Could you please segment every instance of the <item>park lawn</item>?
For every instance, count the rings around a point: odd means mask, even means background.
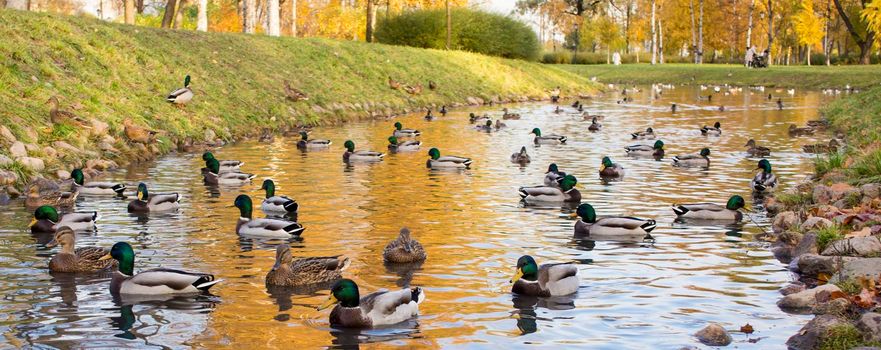
[[[865,91],[844,97],[836,100],[823,109],[823,114],[830,122],[835,129],[844,133],[848,143],[846,151],[841,155],[832,154],[820,157],[816,160],[818,170],[829,171],[840,167],[849,182],[859,184],[881,182],[881,87],[875,87]]]

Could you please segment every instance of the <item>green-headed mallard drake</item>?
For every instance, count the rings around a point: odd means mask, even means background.
[[[562,135],[548,134],[543,136],[541,131],[539,128],[535,128],[529,133],[535,135],[534,140],[534,144],[561,144],[567,142],[567,137]]]
[[[777,183],[777,179],[772,170],[770,162],[766,159],[761,159],[758,163],[757,169],[762,169],[755,176],[750,183],[751,188],[756,192],[760,193],[773,191],[776,187]]]
[[[401,122],[395,122],[394,127],[396,128],[393,132],[393,136],[400,138],[407,137],[415,137],[421,135],[420,131],[415,129],[403,129]]]
[[[219,161],[215,159],[210,159],[206,161],[207,172],[203,173],[203,179],[206,184],[213,185],[221,185],[238,186],[250,183],[256,176],[255,174],[250,174],[233,171],[221,172]]]
[[[475,115],[474,113],[470,113],[469,116],[469,122],[473,124],[475,123],[479,124],[483,123],[487,120],[491,120],[487,115],[479,116]]]
[[[530,163],[531,159],[527,151],[525,146],[522,146],[519,152],[516,152],[511,155],[510,160],[512,163],[523,164]]]
[[[94,272],[116,267],[117,263],[115,260],[101,260],[99,259],[109,253],[106,249],[98,247],[75,247],[76,235],[70,227],[62,226],[56,232],[53,240],[48,243],[46,247],[50,248],[60,245],[61,249],[57,254],[53,255],[48,264],[50,271],[56,272],[73,273],[85,273]]]
[[[54,191],[47,193],[41,193],[39,187],[34,185],[29,186],[28,194],[25,200],[25,204],[27,208],[35,208],[40,206],[47,205],[64,208],[71,208],[75,203],[78,196],[78,192],[68,192]]]
[[[639,157],[654,157],[655,159],[659,159],[663,157],[665,153],[663,141],[657,139],[653,145],[647,145],[641,144],[633,145],[625,147],[625,150],[628,156]]]
[[[563,179],[567,174],[564,172],[559,172],[557,164],[551,163],[549,166],[544,179],[543,182],[545,186],[554,187],[559,188],[560,186],[559,181]]]
[[[147,189],[146,183],[139,183],[137,191],[137,198],[129,203],[127,212],[134,213],[163,212],[177,210],[180,206],[179,201],[181,196],[177,193],[173,193],[150,195]]]
[[[720,122],[715,122],[713,126],[712,127],[706,126],[702,127],[700,130],[702,135],[711,136],[720,136],[722,132],[721,130],[721,126]]]
[[[211,170],[207,167],[207,161],[212,159],[217,160],[218,164],[218,174],[228,172],[234,172],[239,171],[240,167],[244,165],[244,162],[236,160],[218,160],[214,157],[213,153],[207,151],[202,154],[203,161],[206,161],[206,167],[201,169],[203,174]]]
[[[192,100],[194,94],[190,87],[191,78],[190,75],[186,75],[184,81],[184,87],[173,91],[167,96],[166,101],[178,105],[184,105]]]
[[[93,195],[115,195],[122,196],[126,189],[126,185],[121,183],[105,182],[84,182],[84,172],[80,169],[74,169],[71,173],[71,177],[74,181],[72,187],[72,191],[82,194]]]
[[[807,127],[798,127],[794,124],[790,124],[788,131],[789,135],[793,137],[796,136],[813,135],[815,131],[813,128]]]
[[[93,230],[98,216],[98,212],[88,212],[68,213],[60,216],[55,207],[47,205],[39,206],[34,212],[34,215],[29,225],[32,233],[49,233],[54,232],[61,227],[67,227],[73,230],[80,231],[86,231]]]
[[[300,132],[301,139],[297,143],[297,148],[305,150],[314,149],[326,149],[333,143],[329,140],[321,139],[308,139],[308,132],[304,131]]]
[[[681,218],[710,220],[725,220],[740,221],[744,215],[738,210],[744,208],[746,204],[743,198],[738,195],[733,195],[728,201],[725,206],[711,203],[679,204],[674,204],[672,208],[677,217]]]
[[[573,294],[578,290],[579,284],[579,280],[577,276],[578,270],[574,264],[568,263],[546,264],[538,266],[534,259],[528,255],[524,255],[518,259],[516,267],[516,272],[511,281],[513,283],[512,292],[516,294],[529,296],[540,297],[562,296]]]
[[[383,255],[384,261],[388,263],[412,263],[424,261],[426,258],[426,253],[422,245],[416,240],[411,238],[411,234],[410,230],[406,228],[401,228],[398,238],[391,242],[384,248]]]
[[[237,222],[236,229],[236,233],[242,235],[275,238],[289,238],[300,235],[305,228],[298,223],[285,220],[276,219],[252,218],[253,205],[249,196],[242,194],[235,199],[234,204],[240,211],[240,217]]]
[[[520,114],[514,113],[509,112],[508,108],[504,108],[503,111],[502,119],[507,120],[519,120],[520,118]]]
[[[436,148],[431,148],[428,153],[431,158],[427,160],[426,164],[428,168],[436,169],[447,168],[458,168],[465,169],[470,167],[472,160],[469,158],[454,156],[445,156],[441,157],[439,150]]]
[[[493,122],[491,119],[487,119],[483,124],[477,125],[474,127],[477,131],[488,132],[492,132],[494,128],[493,126]]]
[[[821,143],[817,144],[811,144],[803,146],[803,151],[807,153],[818,154],[832,153],[837,152],[839,146],[840,146],[839,142],[835,139],[831,139],[828,144]]]
[[[285,196],[275,195],[275,186],[274,181],[270,179],[265,179],[260,189],[266,191],[266,196],[261,205],[261,209],[265,214],[270,215],[288,214],[297,213],[298,209],[298,204],[295,200]]]
[[[710,165],[710,158],[709,160],[710,150],[707,148],[703,148],[699,154],[693,154],[678,156],[673,156],[673,166],[684,167],[701,167],[708,168]]]
[[[647,127],[645,131],[642,131],[631,133],[632,139],[655,139],[656,135],[651,127]]]
[[[398,138],[394,136],[390,136],[388,139],[389,142],[388,149],[391,152],[403,152],[416,151],[420,149],[422,142],[418,140],[408,140],[403,142],[399,142]]]
[[[322,310],[336,304],[329,317],[331,326],[350,328],[370,328],[375,326],[397,324],[418,315],[419,309],[418,305],[426,299],[424,291],[419,287],[412,287],[396,291],[381,290],[360,298],[359,290],[357,284],[349,279],[343,279],[336,282],[331,290],[331,294],[326,302],[319,306],[317,310]]]
[[[574,235],[580,237],[586,237],[599,239],[614,240],[637,242],[647,239],[651,239],[650,233],[656,226],[655,220],[649,219],[643,219],[632,217],[605,217],[597,219],[596,212],[590,204],[584,203],[578,206],[576,213],[580,218],[576,223],[574,227]]]
[[[133,272],[135,254],[131,245],[125,242],[117,242],[111,249],[110,253],[104,256],[99,260],[115,259],[118,263],[118,270],[114,272],[110,285],[110,291],[113,296],[126,295],[158,295],[181,294],[195,294],[209,291],[210,287],[222,281],[222,279],[215,279],[214,275],[172,269],[160,268],[143,271],[137,274]]]
[[[624,175],[624,168],[620,164],[614,163],[611,161],[610,157],[606,156],[607,157],[603,157],[599,171],[599,175],[602,177],[620,177]]]
[[[353,141],[348,140],[343,144],[346,149],[342,157],[344,162],[374,162],[381,161],[385,155],[384,153],[373,151],[367,151],[363,150],[359,151],[355,151],[355,145]]]
[[[424,117],[425,120],[430,121],[435,119],[435,117],[432,113],[432,110],[428,108],[427,113]]]
[[[757,145],[756,141],[753,139],[749,139],[745,146],[748,147],[747,150],[748,155],[755,157],[765,157],[770,156],[771,151],[770,148]]]
[[[541,202],[560,202],[577,203],[581,201],[581,194],[575,187],[577,180],[573,175],[567,175],[558,182],[560,187],[546,186],[520,187],[519,192],[522,200],[528,203]]]
[[[314,257],[294,259],[289,246],[285,244],[277,245],[275,263],[272,268],[267,274],[265,280],[266,285],[274,286],[297,287],[332,282],[342,278],[341,272],[349,266],[349,259],[343,256],[323,257]]]
[[[602,127],[602,125],[598,122],[596,118],[594,117],[592,120],[591,124],[588,129],[589,131],[594,132],[599,131]]]

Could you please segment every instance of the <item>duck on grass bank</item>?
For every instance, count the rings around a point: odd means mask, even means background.
[[[529,255],[524,255],[519,258],[517,262],[515,276],[509,281],[513,283],[512,290],[515,294],[538,297],[546,297],[570,295],[576,293],[579,286],[579,281],[577,276],[578,270],[574,264],[568,263],[546,264],[538,266],[535,260]]]
[[[652,239],[650,232],[657,227],[655,220],[649,219],[643,219],[632,217],[605,217],[597,219],[596,213],[593,207],[587,203],[581,203],[575,212],[580,219],[576,223],[574,227],[574,236],[599,240],[605,240],[631,242],[642,242],[643,240]]]
[[[513,163],[522,164],[526,164],[531,162],[531,159],[527,151],[525,146],[522,146],[519,152],[516,152],[511,155],[510,160]]]
[[[421,131],[414,129],[404,129],[399,121],[394,124],[395,129],[393,132],[393,136],[400,138],[411,137],[416,137],[421,135]]]
[[[332,288],[331,293],[327,301],[316,309],[322,310],[336,304],[329,316],[330,324],[335,327],[356,328],[371,328],[375,326],[397,324],[418,315],[419,311],[419,306],[426,298],[424,291],[419,287],[412,287],[396,291],[380,290],[361,298],[357,284],[349,279],[343,279],[336,282]]]
[[[45,205],[39,207],[34,211],[34,215],[29,225],[29,227],[32,233],[49,233],[56,232],[59,228],[64,227],[77,231],[89,231],[95,229],[95,222],[98,217],[98,212],[68,213],[60,216],[55,207]]]
[[[105,182],[84,182],[84,172],[80,169],[74,169],[71,173],[71,177],[73,180],[72,191],[82,194],[91,195],[112,195],[123,196],[124,192],[126,189],[126,185],[121,183]]]
[[[48,264],[50,271],[68,273],[90,273],[109,269],[116,268],[117,264],[116,260],[101,260],[99,259],[109,253],[106,249],[99,247],[75,247],[76,235],[72,229],[66,226],[62,226],[57,231],[54,236],[53,240],[46,244],[47,249],[60,245],[61,249],[57,254],[53,255]]]
[[[565,136],[553,134],[548,134],[543,136],[541,131],[539,128],[535,128],[529,133],[535,135],[534,140],[534,144],[562,144],[567,141],[567,137]]]
[[[274,181],[270,179],[265,179],[261,187],[261,190],[265,190],[266,196],[261,205],[261,210],[268,215],[278,215],[295,214],[298,210],[298,204],[295,200],[283,195],[275,195],[275,186]]]
[[[567,175],[558,181],[559,187],[545,186],[522,187],[518,190],[522,200],[528,203],[539,203],[546,202],[557,203],[561,202],[572,203],[577,203],[581,201],[581,194],[575,187],[577,180],[573,175]]]
[[[304,227],[298,223],[285,220],[276,219],[256,218],[252,218],[253,206],[250,196],[242,194],[237,197],[234,202],[234,206],[240,210],[240,217],[237,222],[236,227],[236,233],[240,235],[270,238],[276,238],[285,239],[300,235],[304,231]]]
[[[382,160],[385,155],[384,153],[373,151],[355,151],[355,145],[353,141],[348,140],[343,144],[346,149],[343,155],[343,162],[377,162]]]
[[[472,163],[472,159],[455,156],[445,156],[441,157],[439,150],[436,148],[431,148],[428,153],[430,157],[426,163],[426,167],[433,169],[468,169]]]
[[[749,139],[745,146],[748,147],[747,150],[748,155],[755,157],[765,157],[770,156],[771,151],[770,148],[757,145],[756,141],[753,139]]]
[[[186,75],[184,81],[184,87],[173,91],[166,97],[166,101],[173,104],[181,106],[186,104],[191,101],[194,96],[193,92],[190,88],[191,79],[190,75]]]
[[[117,242],[111,249],[110,253],[100,258],[99,260],[115,259],[118,263],[118,270],[114,272],[110,285],[110,291],[113,296],[126,295],[157,295],[180,294],[196,294],[206,292],[214,285],[222,281],[222,279],[217,279],[212,275],[165,268],[160,268],[144,271],[134,275],[133,270],[135,254],[131,246],[125,242]]]
[[[712,127],[706,126],[702,127],[700,130],[702,135],[709,136],[720,136],[722,132],[721,130],[721,126],[720,122],[715,122],[713,126]]]
[[[635,133],[631,133],[632,139],[654,139],[656,136],[653,130],[653,128],[649,127],[644,131],[636,132]]]
[[[289,246],[285,244],[280,244],[276,250],[276,258],[275,263],[272,268],[267,274],[265,280],[266,285],[274,286],[297,287],[332,282],[342,278],[341,272],[348,267],[350,263],[349,259],[343,256],[323,257],[314,257],[294,259]]]
[[[761,159],[758,163],[757,169],[762,169],[755,176],[750,183],[751,188],[757,193],[761,194],[773,191],[776,187],[777,183],[777,179],[772,170],[770,162],[766,159]]]
[[[308,132],[304,131],[300,132],[301,139],[297,143],[297,148],[303,150],[308,150],[327,149],[333,143],[329,140],[321,139],[309,139]]]
[[[394,136],[390,136],[388,139],[389,143],[388,148],[389,152],[397,153],[398,152],[405,152],[416,151],[420,149],[422,142],[418,140],[408,140],[403,142],[399,142],[398,138]]]
[[[746,203],[740,195],[735,195],[730,197],[725,206],[711,203],[677,204],[672,205],[672,209],[678,218],[705,220],[734,221],[740,221],[744,215],[738,210],[746,207]]]
[[[383,254],[383,258],[386,263],[403,263],[401,264],[420,262],[426,260],[426,253],[422,245],[416,240],[411,238],[411,232],[407,227],[401,229],[398,237],[384,248]]]
[[[139,183],[137,191],[137,198],[129,203],[128,208],[128,213],[139,213],[160,212],[164,212],[177,210],[180,206],[179,201],[181,196],[177,193],[159,194],[150,196],[145,183]]]
[[[255,174],[250,174],[238,172],[237,170],[233,171],[221,172],[219,161],[215,159],[210,159],[206,161],[206,165],[209,170],[203,174],[203,179],[206,184],[211,185],[216,185],[239,186],[250,183],[256,176]]]
[[[634,157],[652,157],[659,161],[663,157],[665,153],[663,141],[658,140],[652,145],[647,145],[641,144],[633,145],[625,147],[626,155]]]
[[[603,157],[599,171],[600,177],[607,178],[611,178],[622,177],[624,174],[624,168],[620,164],[614,163],[611,161],[610,157],[606,156],[607,157]]]
[[[710,158],[709,160],[710,151],[708,148],[704,148],[697,154],[693,154],[678,156],[673,156],[673,166],[680,167],[696,167],[709,168],[710,164]]]

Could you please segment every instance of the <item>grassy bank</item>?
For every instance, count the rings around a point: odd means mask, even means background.
[[[860,183],[881,182],[881,87],[875,87],[858,94],[850,95],[835,101],[824,109],[824,115],[836,129],[845,133],[848,143],[847,151],[840,155],[831,155],[820,158],[816,161],[819,174],[839,171],[843,173],[848,181],[854,183]]]
[[[622,83],[645,84],[657,83],[688,84],[709,84],[760,85],[772,87],[821,88],[841,88],[847,85],[864,88],[881,84],[881,65],[859,66],[811,66],[773,66],[767,69],[748,69],[740,65],[710,64],[697,65],[693,64],[666,64],[653,66],[649,64],[626,64],[621,66],[605,65],[559,65],[560,68],[586,77],[596,77],[600,81],[606,83]]]
[[[568,92],[591,92],[594,85],[584,78],[558,67],[460,52],[451,52],[332,40],[283,38],[165,30],[108,23],[99,20],[0,9],[0,123],[8,128],[16,139],[28,145],[28,156],[45,160],[47,174],[94,157],[125,160],[145,150],[127,146],[121,121],[130,117],[135,124],[161,131],[164,140],[153,153],[163,153],[185,138],[201,141],[213,132],[221,138],[229,139],[258,134],[266,127],[278,131],[297,124],[319,124],[398,113],[428,105],[466,102],[470,97],[505,100],[526,97],[544,97],[546,91],[558,85]],[[47,100],[54,95],[59,97],[62,109],[73,111],[81,118],[109,123],[107,135],[66,124],[52,125]],[[190,74],[196,98],[182,110],[163,101],[169,92],[182,86],[186,74]],[[9,137],[1,137],[0,152],[14,161],[0,166],[27,177],[29,171],[11,154]],[[416,96],[387,87],[389,75],[404,83],[425,85],[424,92]],[[311,95],[308,101],[292,102],[285,99],[283,81]],[[63,141],[82,151],[63,149],[45,149],[56,141]],[[101,141],[112,141],[113,151],[97,149]],[[429,79],[437,82],[439,89],[431,92],[426,85]]]

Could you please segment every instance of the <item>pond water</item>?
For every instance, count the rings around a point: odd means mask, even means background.
[[[202,184],[200,154],[175,154],[107,174],[103,179],[148,184],[152,193],[181,192],[183,206],[177,213],[139,217],[126,214],[126,200],[107,198],[80,199],[76,210],[101,212],[96,233],[78,235],[78,246],[97,245],[109,248],[116,241],[130,241],[136,250],[136,271],[160,266],[210,272],[225,280],[211,289],[213,295],[118,303],[108,294],[109,275],[68,276],[48,273],[47,260],[56,251],[43,246],[52,237],[30,234],[26,226],[32,214],[15,204],[0,211],[0,332],[7,347],[34,346],[50,348],[95,347],[187,348],[191,347],[282,348],[369,344],[464,348],[582,346],[597,348],[676,348],[698,344],[691,335],[711,321],[733,330],[749,322],[757,331],[750,336],[734,332],[734,344],[740,349],[779,349],[809,318],[785,313],[777,308],[778,289],[794,278],[765,245],[752,238],[770,223],[761,211],[739,224],[676,223],[669,204],[710,201],[723,204],[732,193],[749,198],[748,183],[755,172],[757,159],[746,157],[744,145],[750,137],[773,149],[770,159],[784,188],[808,177],[812,160],[799,147],[816,139],[788,137],[787,126],[819,117],[817,108],[830,99],[818,92],[742,91],[715,94],[712,103],[698,98],[709,93],[696,87],[675,87],[654,99],[646,86],[628,103],[618,104],[619,91],[583,101],[588,111],[606,115],[601,132],[588,132],[588,124],[568,106],[558,115],[550,103],[507,105],[523,119],[505,121],[507,128],[491,133],[476,132],[468,121],[468,111],[500,116],[499,107],[460,108],[429,123],[418,114],[395,119],[422,131],[422,151],[387,155],[383,163],[346,165],[340,160],[345,139],[353,140],[359,149],[385,150],[394,120],[350,123],[341,127],[315,128],[311,137],[332,139],[331,150],[303,153],[295,147],[296,138],[278,138],[272,143],[243,142],[214,151],[218,158],[245,160],[244,171],[259,174],[254,184],[238,188],[209,188]],[[353,263],[344,275],[357,281],[363,295],[381,288],[421,285],[428,295],[418,319],[392,327],[358,332],[333,330],[328,324],[328,311],[314,310],[327,297],[327,290],[308,295],[268,292],[262,281],[274,262],[275,245],[289,243],[295,256],[347,255]],[[540,184],[551,161],[578,177],[578,189],[601,215],[628,215],[657,219],[654,243],[631,244],[573,240],[572,207],[522,205],[517,192],[519,186]],[[240,192],[262,199],[259,179],[274,178],[278,191],[300,202],[299,220],[306,228],[301,239],[290,241],[257,241],[236,236],[237,209],[231,205]],[[530,253],[539,262],[577,262],[581,283],[577,294],[566,298],[535,299],[512,296],[509,283],[517,257]],[[428,260],[413,271],[385,267],[380,253],[403,225],[427,248]],[[628,134],[652,126],[666,144],[667,156],[661,161],[627,158],[622,147],[635,143]],[[428,148],[437,146],[443,154],[473,157],[472,170],[437,172],[425,168]],[[713,165],[706,171],[672,168],[670,156],[695,152],[709,146]],[[604,154],[625,166],[624,180],[605,184],[596,174]],[[531,128],[570,137],[566,145],[533,147]],[[534,161],[523,168],[509,162],[509,156],[525,144]],[[722,137],[703,137],[697,128],[718,121],[722,123]],[[769,92],[782,98],[786,108],[782,111],[766,97]],[[674,115],[669,111],[672,101],[680,107]]]

